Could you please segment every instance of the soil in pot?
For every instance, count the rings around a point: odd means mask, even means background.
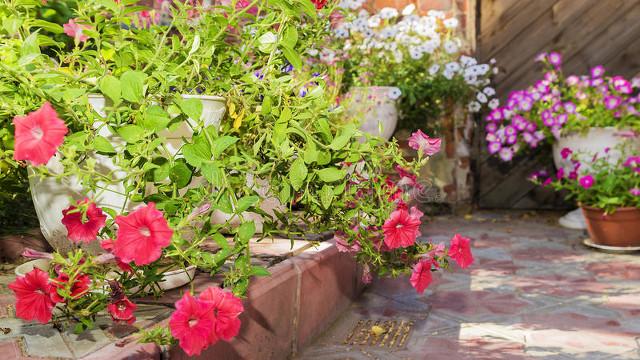
[[[640,247],[640,209],[634,207],[617,209],[613,214],[605,214],[603,210],[585,206],[581,206],[586,219],[588,232],[594,244],[601,245],[624,248],[629,247]]]

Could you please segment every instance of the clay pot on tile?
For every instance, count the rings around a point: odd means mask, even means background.
[[[622,248],[627,248],[640,247],[640,208],[631,207],[619,208],[613,213],[607,214],[601,209],[582,205],[582,209],[587,225],[587,229],[593,243],[599,245]]]

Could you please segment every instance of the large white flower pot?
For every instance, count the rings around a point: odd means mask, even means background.
[[[345,107],[346,115],[350,118],[358,120],[362,131],[389,140],[393,134],[397,125],[398,119],[398,112],[396,102],[399,96],[399,89],[395,87],[380,86],[376,87],[357,87],[351,88],[347,97]]]
[[[582,164],[580,170],[583,171],[589,171],[589,165],[594,154],[603,155],[606,149],[609,149],[608,158],[611,163],[616,164],[622,157],[630,155],[627,153],[623,153],[623,149],[631,153],[640,153],[640,137],[636,136],[629,136],[630,131],[626,130],[622,130],[612,127],[604,128],[591,128],[587,133],[574,133],[561,136],[553,145],[553,155],[556,168],[563,168],[566,174],[574,169],[570,158],[562,159],[561,152],[563,148],[568,148],[577,155]],[[575,229],[586,229],[586,223],[583,215],[581,209],[577,209],[568,213],[559,219],[559,223],[565,227]]]
[[[111,157],[98,154],[91,154],[92,158],[96,160],[96,172],[109,177],[111,181],[98,183],[104,188],[95,193],[89,193],[83,188],[81,180],[74,176],[63,176],[58,179],[52,176],[41,178],[34,169],[29,169],[31,194],[42,232],[44,236],[54,249],[64,252],[69,250],[75,246],[67,238],[67,232],[65,227],[61,222],[63,216],[62,211],[77,201],[89,196],[95,198],[97,206],[110,208],[119,212],[131,210],[136,204],[128,200],[124,194],[124,184],[117,179],[122,179],[125,175],[113,162]],[[201,120],[206,126],[219,125],[225,110],[225,98],[208,96],[183,95],[183,98],[196,98],[201,99],[203,106]],[[184,122],[175,132],[161,134],[167,137],[172,145],[169,149],[173,156],[178,151],[185,139],[189,139],[192,135],[191,127]],[[116,135],[112,134],[103,124],[96,122],[94,126],[99,134],[108,139],[117,150],[124,146],[124,141]],[[102,95],[89,95],[89,103],[100,116],[105,117],[105,110],[106,100]],[[47,169],[54,175],[62,174],[64,170],[58,154],[46,164]],[[86,249],[98,251],[98,245],[95,241]],[[192,126],[198,123],[192,119],[188,119]]]

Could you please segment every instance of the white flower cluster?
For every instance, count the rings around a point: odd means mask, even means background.
[[[467,105],[470,111],[477,112],[485,105],[493,109],[499,106],[498,99],[492,99],[496,91],[489,86],[494,64],[479,64],[475,58],[462,54],[463,41],[454,33],[459,24],[457,18],[447,18],[444,12],[431,10],[425,17],[414,14],[416,5],[410,4],[400,12],[394,8],[383,8],[377,14],[372,14],[361,8],[363,0],[342,0],[339,5],[344,9],[347,15],[344,20],[334,28],[334,36],[344,41],[344,51],[349,58],[362,58],[363,63],[382,62],[386,61],[400,63],[407,61],[423,61],[433,64],[427,69],[431,77],[443,76],[450,81],[459,76],[472,88],[476,91],[475,99]],[[376,59],[379,61],[366,61],[369,59]]]

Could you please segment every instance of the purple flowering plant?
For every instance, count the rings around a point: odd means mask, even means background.
[[[563,157],[571,159],[572,165],[570,169],[559,168],[554,175],[544,171],[540,171],[532,175],[531,180],[535,183],[545,186],[550,186],[556,190],[565,190],[568,194],[568,198],[574,199],[582,206],[589,206],[604,210],[607,213],[613,213],[617,209],[625,207],[633,207],[640,208],[640,155],[634,155],[623,157],[617,160],[612,158],[612,152],[608,151],[604,154],[596,154],[586,162],[584,154],[573,153],[568,149],[563,152]]]
[[[502,160],[510,161],[514,155],[528,147],[535,148],[545,142],[552,142],[565,133],[586,131],[593,127],[612,127],[640,131],[640,97],[639,93],[640,79],[636,78],[630,81],[621,76],[608,76],[604,67],[600,65],[592,68],[589,75],[579,76],[575,75],[565,76],[562,71],[562,57],[559,52],[542,53],[535,59],[543,63],[545,71],[543,78],[524,90],[512,91],[503,105],[491,111],[485,119],[486,140],[489,153],[499,155]]]

